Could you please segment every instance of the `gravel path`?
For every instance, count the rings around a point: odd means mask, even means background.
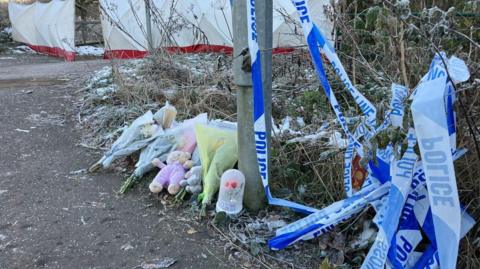
[[[115,193],[121,183],[121,177],[109,172],[93,175],[76,172],[87,167],[99,158],[99,153],[77,146],[81,135],[74,127],[73,103],[84,79],[92,72],[109,63],[101,60],[68,63],[52,58],[35,55],[0,55],[0,261],[0,268],[134,268],[142,262],[172,257],[177,262],[169,268],[228,268],[221,243],[206,229],[205,223],[196,224],[185,217],[185,211],[166,207],[158,198],[138,189],[123,197],[117,197]]]

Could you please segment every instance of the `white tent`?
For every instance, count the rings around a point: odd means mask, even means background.
[[[144,56],[148,48],[145,25],[146,20],[145,11],[145,4],[144,0],[129,0],[125,1],[105,0],[100,0],[101,19],[103,35],[105,43],[105,50],[111,57],[120,58],[135,58]]]
[[[152,0],[152,26],[153,46],[188,52],[213,51],[232,51],[232,29],[230,0]],[[141,57],[145,55],[148,47],[146,28],[146,17],[144,0],[129,0],[125,1],[101,0],[100,3],[102,12],[101,21],[105,41],[106,53],[107,57],[124,58]],[[290,0],[274,0],[273,29],[273,47],[277,49],[294,47],[305,44],[301,29],[298,24],[298,17],[297,12]],[[324,14],[324,8],[329,6],[329,0],[310,0],[309,4],[313,20],[326,36],[331,36],[333,24]]]
[[[273,16],[273,48],[284,48],[305,45],[305,38],[303,34],[302,29],[299,24],[299,19],[297,10],[290,0],[273,0],[273,7],[274,11]],[[330,0],[310,0],[308,3],[309,11],[314,22],[324,35],[328,39],[333,43],[333,23],[327,15],[325,15],[327,9],[331,7]]]
[[[54,56],[63,57],[69,61],[75,60],[75,16],[75,0],[53,0],[46,3],[36,2],[28,5],[17,3],[11,0],[8,6],[9,16],[13,31],[12,35],[14,40],[24,43],[36,51]]]
[[[231,10],[229,0],[185,0],[181,1],[177,0],[160,0],[154,2],[154,12],[156,31],[157,35],[153,35],[156,42],[164,47],[177,48],[189,52],[206,50],[221,51],[223,50],[230,51],[232,46],[232,35]]]

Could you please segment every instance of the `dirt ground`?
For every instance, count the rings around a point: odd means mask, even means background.
[[[167,207],[160,199],[151,195],[139,195],[137,190],[119,198],[115,193],[121,182],[121,177],[110,172],[93,175],[83,173],[79,170],[86,168],[100,157],[100,153],[78,146],[81,132],[74,127],[76,118],[72,108],[81,83],[90,73],[106,64],[104,60],[82,61],[67,63],[57,59],[38,55],[0,55],[0,257],[0,268],[134,268],[142,263],[157,259],[172,258],[177,262],[169,268],[225,268],[230,267],[223,253],[223,246],[206,227],[205,223],[195,224],[182,217],[185,211]]]

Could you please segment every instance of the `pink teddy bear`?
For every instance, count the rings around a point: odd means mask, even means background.
[[[168,191],[171,195],[177,194],[181,188],[180,183],[184,178],[187,170],[193,166],[193,162],[190,160],[191,156],[190,152],[174,151],[169,154],[167,161],[167,166],[163,163],[157,158],[152,161],[152,165],[153,164],[161,169],[149,186],[150,191],[153,193],[157,193],[161,192],[166,187]]]

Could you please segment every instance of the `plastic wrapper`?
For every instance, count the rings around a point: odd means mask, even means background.
[[[125,127],[121,135],[114,143],[111,148],[97,163],[90,167],[89,171],[92,172],[102,167],[105,168],[109,167],[113,161],[129,155],[145,147],[163,133],[162,129],[153,127],[154,123],[152,111],[149,111],[133,121],[131,125],[127,127]],[[150,132],[154,129],[154,133]]]
[[[156,167],[151,162],[156,158],[160,159],[160,161],[165,162],[169,153],[175,150],[185,151],[192,153],[192,160],[196,166],[200,164],[198,151],[195,150],[196,146],[196,141],[194,125],[198,123],[207,123],[208,119],[206,114],[201,114],[194,118],[185,121],[175,127],[165,130],[162,134],[158,135],[156,139],[143,149],[141,153],[138,161],[135,166],[136,168],[133,174],[125,181],[120,190],[120,193],[125,193],[132,185],[146,174],[154,169]]]
[[[163,129],[166,129],[171,128],[177,114],[177,111],[175,107],[169,104],[168,100],[164,107],[163,107],[159,110],[153,115],[153,119],[157,122],[158,125],[162,126]]]
[[[221,175],[227,170],[233,168],[238,159],[237,133],[234,130],[203,125],[196,125],[195,130],[201,162],[202,163],[204,179],[203,180],[203,191],[200,197],[205,210],[206,205],[211,203],[215,194],[219,188]]]

